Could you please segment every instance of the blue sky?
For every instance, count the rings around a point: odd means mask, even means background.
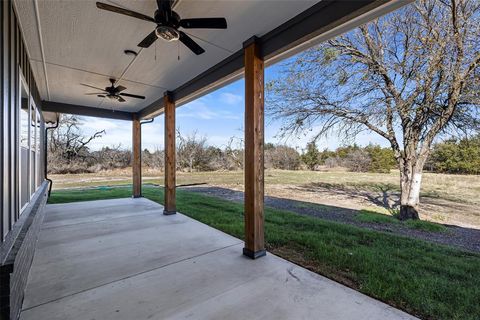
[[[177,113],[177,128],[183,134],[191,134],[196,131],[198,135],[207,137],[209,144],[222,147],[233,137],[243,138],[244,106],[244,83],[242,79],[178,108]],[[87,134],[91,134],[96,131],[106,129],[106,135],[90,144],[92,149],[99,149],[105,146],[119,145],[128,150],[131,146],[131,126],[129,122],[86,117],[81,130]],[[309,134],[298,137],[292,136],[287,139],[280,139],[278,135],[281,123],[271,121],[267,116],[265,124],[265,142],[280,143],[289,145],[296,148],[301,152],[314,134],[314,130]],[[153,123],[144,125],[142,129],[142,148],[154,149],[159,148],[163,149],[164,116],[158,116]],[[384,139],[373,133],[365,132],[351,141],[342,141],[334,134],[317,142],[319,149],[329,148],[333,149],[346,143],[356,142],[357,144],[364,145],[371,143],[387,146]],[[273,78],[277,75],[280,65],[274,65],[266,69],[265,74],[266,82]],[[125,130],[127,125],[129,129]]]

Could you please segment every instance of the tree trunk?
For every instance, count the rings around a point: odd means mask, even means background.
[[[419,219],[418,209],[419,205],[420,190],[422,177],[422,166],[417,163],[404,163],[403,168],[401,166],[400,183],[401,189],[400,208],[399,219],[402,220],[415,219]]]
[[[193,163],[194,159],[193,161],[193,156],[190,156],[189,161],[189,172],[193,172]]]

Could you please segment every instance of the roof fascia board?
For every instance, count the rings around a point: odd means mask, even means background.
[[[132,121],[133,117],[133,113],[129,112],[121,111],[115,111],[107,109],[90,107],[49,101],[42,101],[41,106],[42,111],[54,112],[56,113],[71,114],[85,116],[104,118],[114,119],[119,120],[125,120]]]

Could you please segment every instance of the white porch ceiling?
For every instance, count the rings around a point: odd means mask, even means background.
[[[186,31],[207,51],[198,57],[181,44],[165,42],[159,39],[150,48],[141,50],[137,45],[156,26],[152,23],[122,15],[97,9],[94,0],[72,1],[60,0],[15,0],[15,4],[41,96],[43,100],[133,112],[139,111],[162,96],[166,90],[173,90],[226,58],[241,48],[244,41],[253,36],[261,36],[307,9],[319,1],[312,0],[179,0],[174,9],[183,18],[212,17],[226,17],[228,25],[228,30],[190,29]],[[79,84],[84,83],[100,87],[107,87],[110,76],[117,79],[123,74],[119,83],[129,89],[125,92],[147,96],[145,100],[128,99],[126,103],[113,102],[93,96],[86,96],[85,92],[95,92]],[[153,16],[156,6],[155,1],[104,0],[104,2]],[[141,52],[128,69],[133,58],[124,54],[125,48]],[[43,41],[46,70],[46,76],[44,71],[40,41],[40,35]],[[41,31],[39,35],[35,8],[35,1],[38,8],[38,15]],[[176,58],[180,52],[180,61]],[[48,94],[46,79],[48,77]]]

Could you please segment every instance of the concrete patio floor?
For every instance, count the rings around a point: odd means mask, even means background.
[[[105,200],[54,205],[48,205],[29,278],[20,319],[25,320],[80,319],[84,320],[116,319],[284,319],[415,319],[414,317],[271,254],[257,260],[251,260],[242,256],[243,241],[180,214],[169,216],[162,215],[163,207],[146,198]]]

